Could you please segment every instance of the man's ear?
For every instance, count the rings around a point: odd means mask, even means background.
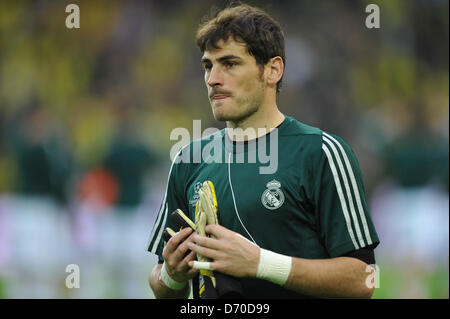
[[[282,59],[279,55],[275,57],[271,58],[268,62],[265,67],[266,71],[266,74],[267,84],[272,87],[275,87],[282,77],[284,72],[284,64]]]

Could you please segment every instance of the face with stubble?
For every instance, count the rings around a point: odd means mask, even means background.
[[[248,53],[245,43],[236,41],[231,37],[226,41],[221,40],[216,44],[219,48],[205,51],[201,61],[205,72],[204,76],[213,113],[215,119],[219,121],[224,121],[239,122],[246,119],[257,111],[264,100],[265,94],[266,84],[263,77],[263,68],[258,65],[254,57]]]

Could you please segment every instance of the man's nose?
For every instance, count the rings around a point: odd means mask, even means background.
[[[219,85],[223,85],[223,77],[220,69],[216,67],[212,67],[207,79],[207,84],[212,87]]]

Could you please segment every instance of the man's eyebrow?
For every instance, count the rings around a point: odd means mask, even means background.
[[[234,55],[226,55],[221,57],[220,57],[216,59],[218,62],[222,62],[228,60],[235,59],[242,60],[242,58],[238,56]],[[202,64],[209,63],[211,62],[211,60],[207,58],[202,58],[201,61]]]
[[[242,60],[239,56],[231,55],[225,55],[227,56],[223,56],[217,59],[217,61],[222,62],[226,60],[237,59]]]

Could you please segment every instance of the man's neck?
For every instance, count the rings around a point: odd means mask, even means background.
[[[245,141],[252,140],[267,134],[272,130],[280,125],[284,121],[285,117],[279,110],[275,103],[272,107],[266,108],[261,107],[259,110],[247,118],[241,121],[237,122],[227,122],[227,132],[230,139],[234,141]]]

